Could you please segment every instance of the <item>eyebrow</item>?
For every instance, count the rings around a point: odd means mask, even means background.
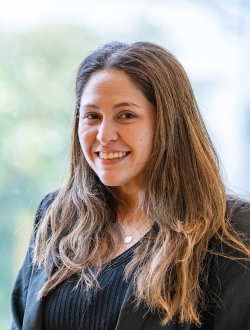
[[[140,108],[137,104],[129,102],[122,102],[120,103],[119,103],[113,106],[113,108],[114,110],[120,108],[120,107],[129,106],[135,106],[139,108]],[[91,108],[97,110],[100,108],[94,104],[86,103],[88,104],[85,104],[81,107],[87,108]]]

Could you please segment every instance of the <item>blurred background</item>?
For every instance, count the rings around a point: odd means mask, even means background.
[[[23,260],[32,228],[34,213],[40,201],[47,192],[59,186],[64,176],[70,132],[70,127],[74,105],[74,81],[77,67],[83,58],[101,44],[114,40],[121,40],[129,43],[142,40],[160,44],[172,52],[181,62],[189,75],[200,108],[221,160],[223,178],[229,192],[234,192],[245,198],[250,199],[250,66],[250,2],[246,0],[132,0],[52,0],[12,1],[1,1],[0,9],[0,170],[0,330],[9,329],[11,321],[10,304],[10,294],[15,278]]]

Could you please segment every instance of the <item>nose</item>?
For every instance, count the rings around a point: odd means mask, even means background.
[[[110,120],[103,120],[101,124],[100,124],[98,128],[98,132],[96,138],[104,145],[106,145],[117,140],[118,139],[118,135],[117,128],[114,122]]]

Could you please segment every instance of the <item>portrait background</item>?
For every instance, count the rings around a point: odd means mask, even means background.
[[[101,44],[114,40],[119,40],[130,43],[143,40],[157,43],[166,48],[176,56],[185,68],[193,86],[197,101],[212,139],[220,156],[224,181],[230,193],[234,192],[245,198],[250,199],[250,88],[249,80],[250,72],[250,2],[246,0],[210,0],[202,2],[198,0],[110,0],[22,1],[14,0],[1,3],[0,20],[0,135],[1,139],[0,170],[0,330],[9,329],[11,320],[10,305],[10,295],[14,280],[21,265],[27,247],[36,208],[44,195],[53,189],[59,187],[65,173],[72,115],[74,107],[74,83],[77,67],[83,58]]]

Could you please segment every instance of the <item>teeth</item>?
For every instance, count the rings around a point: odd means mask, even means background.
[[[126,152],[122,152],[108,153],[99,152],[99,157],[103,159],[108,159],[121,158],[125,156],[126,156]]]

